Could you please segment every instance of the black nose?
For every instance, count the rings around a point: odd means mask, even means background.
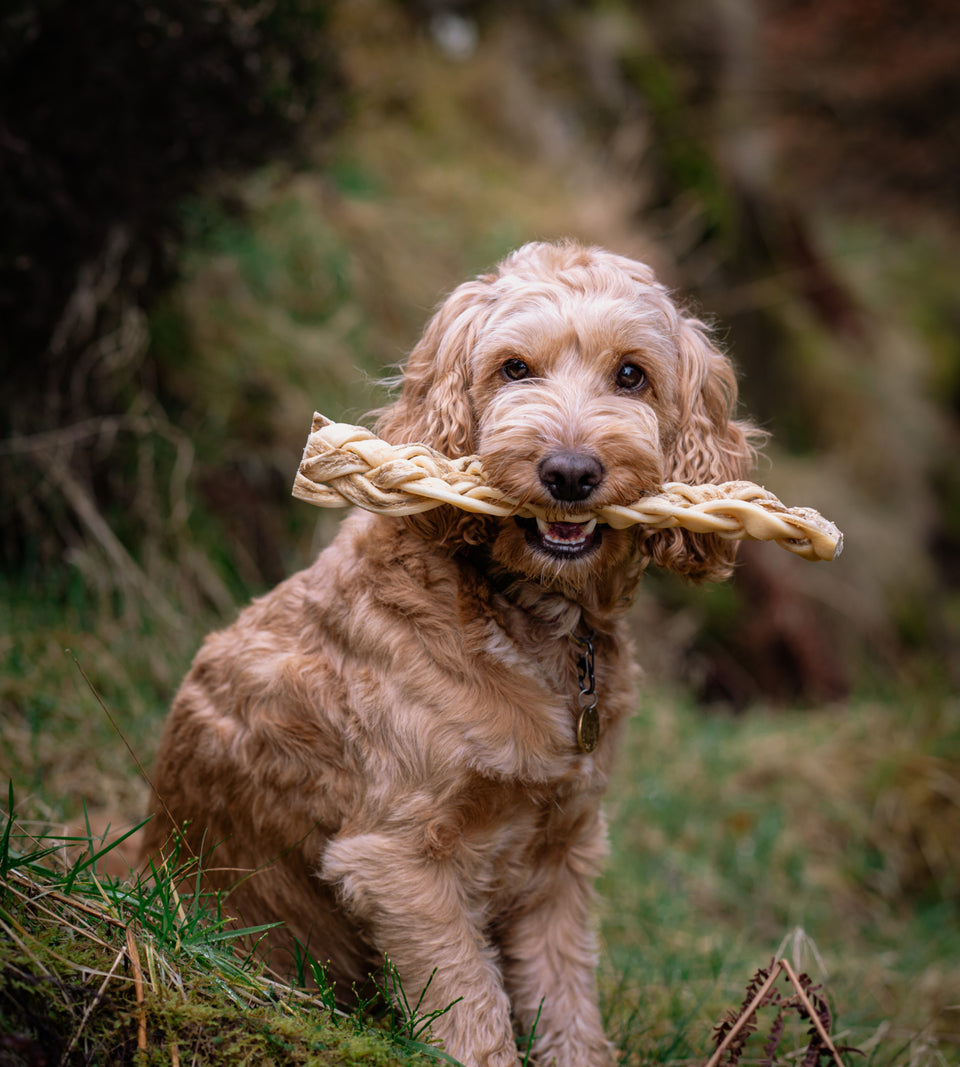
[[[580,501],[586,499],[601,482],[603,475],[603,469],[600,463],[595,457],[584,454],[564,451],[554,453],[541,461],[538,467],[538,474],[541,482],[547,489],[553,498],[559,501]]]

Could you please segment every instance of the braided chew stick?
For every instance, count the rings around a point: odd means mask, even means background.
[[[397,516],[414,514],[447,504],[478,514],[528,517],[545,514],[538,506],[510,499],[487,483],[478,457],[472,456],[452,460],[422,444],[392,446],[362,427],[333,422],[316,413],[293,488],[293,496],[321,507],[357,506],[375,512]],[[736,481],[715,485],[692,486],[681,483],[666,483],[659,493],[641,499],[629,506],[611,506],[567,517],[569,521],[584,521],[593,516],[616,529],[638,524],[657,529],[679,527],[698,533],[714,533],[723,538],[771,541],[808,560],[830,560],[839,557],[844,541],[838,528],[811,508],[787,508],[772,494],[752,482]]]

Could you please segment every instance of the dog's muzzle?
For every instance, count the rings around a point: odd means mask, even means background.
[[[538,480],[557,504],[583,504],[602,483],[604,475],[603,466],[595,456],[585,452],[560,450],[543,458],[537,466]],[[531,547],[558,560],[571,560],[580,558],[595,550],[601,542],[601,532],[595,517],[584,521],[570,521],[538,518],[518,521],[524,530],[527,542]]]

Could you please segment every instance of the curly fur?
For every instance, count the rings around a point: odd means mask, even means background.
[[[753,458],[751,426],[733,419],[737,387],[731,366],[695,319],[685,317],[646,266],[604,251],[567,244],[529,244],[446,299],[410,356],[397,400],[379,414],[378,433],[395,443],[420,440],[451,456],[478,453],[492,480],[512,495],[547,506],[553,524],[545,533],[515,520],[476,519],[448,508],[404,520],[354,513],[314,564],[248,607],[230,628],[207,638],[177,696],[160,746],[147,853],[159,853],[176,825],[205,863],[208,884],[231,889],[226,904],[248,924],[284,920],[265,945],[269,964],[289,971],[295,938],[329,966],[344,995],[388,954],[409,996],[429,1011],[464,998],[434,1024],[448,1051],[468,1065],[516,1065],[515,1032],[529,1032],[541,1004],[537,1061],[567,1067],[613,1063],[596,1004],[592,884],[606,852],[601,800],[632,700],[636,669],[621,616],[649,560],[697,579],[718,579],[729,573],[734,554],[730,542],[686,532],[600,529],[588,539],[568,522],[585,505],[628,504],[668,480],[719,481],[742,478]],[[599,747],[586,755],[576,745],[578,635],[594,633],[601,728]],[[558,456],[576,472],[558,487],[545,474],[544,462]],[[642,389],[622,370],[626,363],[645,374]],[[567,536],[584,542],[556,549]]]

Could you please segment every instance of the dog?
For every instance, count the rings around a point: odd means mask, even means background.
[[[637,674],[623,616],[643,571],[650,561],[696,580],[718,580],[730,574],[736,548],[729,540],[677,530],[612,529],[584,516],[597,507],[629,504],[670,480],[700,483],[744,478],[756,455],[754,427],[736,418],[737,388],[734,370],[698,320],[684,314],[647,266],[600,249],[567,243],[529,243],[446,298],[408,358],[396,401],[378,413],[377,433],[392,443],[423,442],[451,457],[478,454],[490,482],[512,498],[541,506],[545,519],[476,517],[449,506],[404,519],[354,512],[314,563],[247,607],[231,627],[207,637],[176,697],[160,745],[154,776],[154,816],[147,831],[147,855],[162,854],[174,830],[205,865],[207,885],[228,891],[225,908],[250,925],[282,920],[263,945],[270,966],[289,973],[297,950],[325,962],[341,994],[391,960],[409,1002],[439,1013],[432,1030],[448,1052],[469,1067],[517,1067],[517,1036],[536,1030],[533,1059],[560,1067],[599,1067],[615,1061],[598,1012],[593,885],[608,847],[601,801],[634,699]]]

